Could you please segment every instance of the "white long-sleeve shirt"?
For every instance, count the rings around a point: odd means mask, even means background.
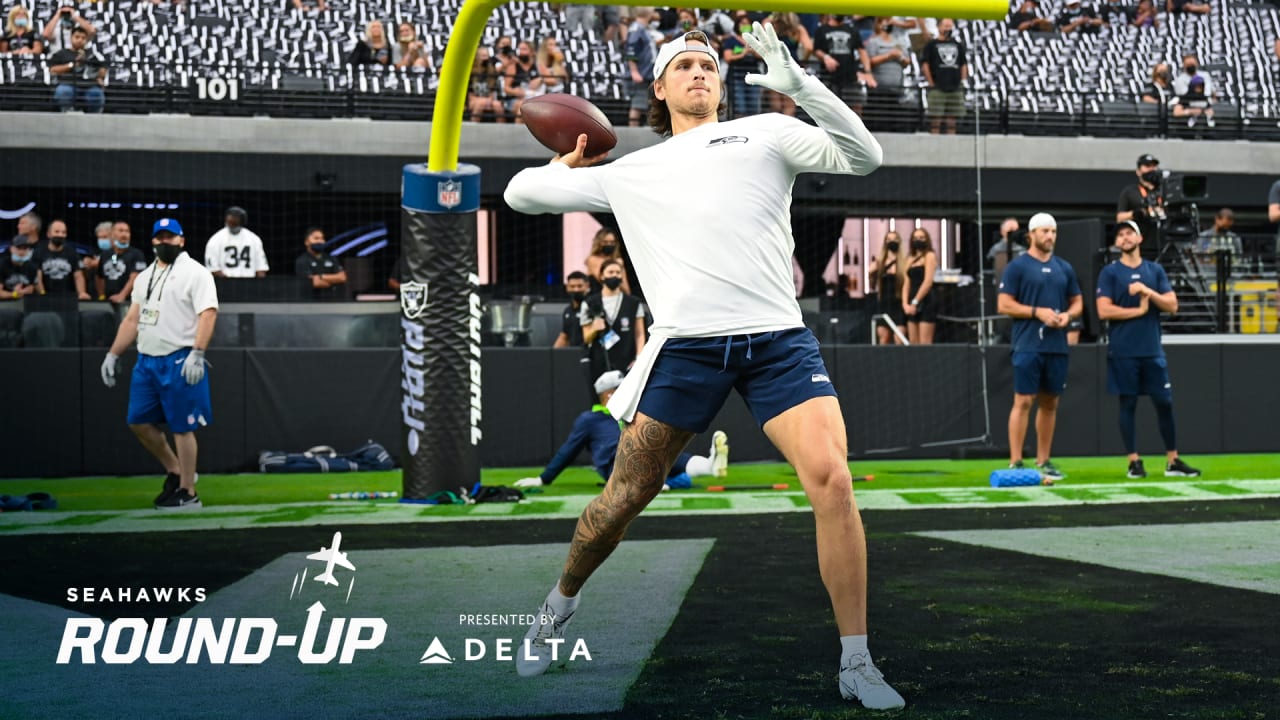
[[[881,165],[883,150],[859,118],[818,80],[810,77],[794,98],[818,124],[818,128],[777,113],[701,125],[606,165],[572,169],[558,162],[521,171],[509,182],[504,199],[516,211],[534,214],[579,211],[611,211],[616,218],[655,320],[654,334],[670,337],[705,337],[763,332],[803,326],[792,277],[791,192],[796,175],[809,172],[867,175]]]

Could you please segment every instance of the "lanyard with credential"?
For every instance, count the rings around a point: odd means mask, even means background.
[[[173,266],[169,265],[165,270],[157,292],[157,303],[162,298],[163,290]],[[156,279],[156,273],[153,268],[153,273],[149,279],[146,294],[146,302],[150,301],[152,292]]]

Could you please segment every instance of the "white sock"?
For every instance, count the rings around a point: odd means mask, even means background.
[[[842,660],[848,659],[855,656],[861,655],[866,656],[870,661],[870,655],[867,646],[867,635],[857,635],[841,636],[840,640],[842,648]]]
[[[692,456],[687,462],[685,471],[690,477],[706,476],[710,475],[714,472],[711,458],[702,456]]]
[[[551,591],[547,598],[547,602],[556,614],[563,617],[572,613],[575,611],[578,603],[578,596],[570,597],[564,596],[559,589],[558,581]]]

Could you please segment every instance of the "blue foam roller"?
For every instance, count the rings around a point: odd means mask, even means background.
[[[1030,469],[1000,469],[993,471],[990,475],[990,483],[992,487],[1037,486],[1041,484],[1041,476],[1038,470]]]

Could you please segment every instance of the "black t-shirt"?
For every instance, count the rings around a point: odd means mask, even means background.
[[[814,39],[814,49],[832,56],[840,64],[834,72],[827,72],[824,63],[819,63],[820,75],[842,85],[856,82],[856,73],[861,70],[860,56],[859,52],[863,47],[860,33],[848,25],[831,26],[826,24],[817,30]]]
[[[1136,17],[1137,11],[1136,7],[1131,6],[1121,3],[1102,3],[1098,9],[1098,15],[1104,19],[1107,23],[1114,24],[1129,24],[1133,22]]]
[[[584,337],[580,320],[580,310],[570,303],[565,306],[562,312],[562,327],[561,331],[565,334],[571,347],[580,347],[584,345]]]
[[[1151,191],[1147,191],[1145,195],[1139,183],[1125,187],[1122,191],[1117,204],[1117,213],[1130,211],[1134,212],[1133,220],[1138,224],[1141,234],[1150,247],[1154,247],[1157,240],[1156,234],[1158,226],[1156,221],[1147,214],[1145,210],[1149,203],[1154,204],[1157,196]]]
[[[48,61],[50,67],[72,63],[76,63],[76,67],[70,71],[56,76],[58,84],[73,84],[79,87],[97,86],[99,70],[105,66],[105,62],[91,50],[87,48],[77,52],[69,48],[65,48],[55,53]]]
[[[23,263],[13,263],[10,252],[6,251],[0,257],[0,281],[3,285],[4,290],[11,294],[19,285],[34,285],[36,281],[36,263],[31,259]]]
[[[43,284],[46,295],[76,294],[74,272],[83,269],[83,263],[77,252],[69,244],[65,244],[60,251],[50,250],[47,244],[39,247],[34,254],[33,260],[36,266],[43,274]]]
[[[1064,27],[1082,18],[1092,19],[1096,19],[1097,15],[1093,8],[1085,6],[1082,4],[1073,9],[1065,7],[1058,17],[1056,23],[1060,27]],[[1097,26],[1085,24],[1078,27],[1080,31],[1092,34],[1097,34],[1101,29]]]
[[[312,286],[311,277],[319,275],[335,274],[344,270],[340,262],[327,253],[317,256],[305,251],[295,262],[295,274],[299,277],[304,289],[304,296],[319,300],[334,300],[343,298],[344,290],[342,285],[325,288],[316,288]]]
[[[925,63],[929,65],[934,85],[937,89],[945,91],[956,91],[961,89],[962,78],[961,70],[967,63],[964,45],[958,41],[949,39],[945,40],[933,39],[927,44],[922,52]]]
[[[20,35],[16,34],[12,34],[4,36],[4,41],[8,43],[8,52],[13,53],[25,49],[32,48],[36,42],[43,42],[42,38],[32,30]]]
[[[105,294],[109,297],[122,291],[127,284],[132,273],[139,273],[147,267],[148,263],[144,254],[139,248],[129,247],[122,254],[111,251],[104,252],[100,255],[98,273],[104,280]]]
[[[1033,12],[1015,12],[1010,15],[1008,22],[1008,27],[1012,30],[1018,30],[1021,25],[1026,22],[1040,19],[1039,15]]]
[[[583,302],[583,310],[580,314],[580,323],[585,319],[588,323],[597,317],[604,317],[607,330],[597,335],[588,352],[591,366],[591,377],[595,378],[609,370],[625,370],[636,360],[635,320],[641,316],[639,299],[627,294],[621,294],[617,313],[610,324],[602,295],[598,294],[589,295]]]
[[[349,57],[349,64],[379,64],[388,67],[391,63],[391,48],[389,43],[385,43],[381,48],[374,48],[365,41],[358,41]]]

